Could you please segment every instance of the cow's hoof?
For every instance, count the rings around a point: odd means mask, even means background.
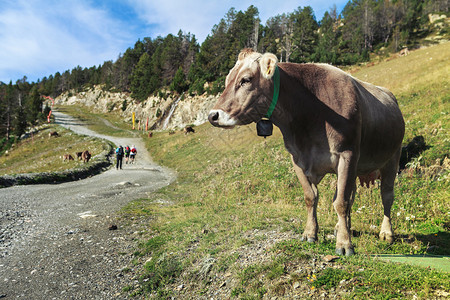
[[[316,238],[312,237],[308,237],[302,236],[301,240],[302,242],[306,241],[310,243],[314,243],[316,242]]]
[[[393,237],[391,233],[385,232],[381,232],[379,236],[380,240],[385,241],[387,241],[389,243],[393,243]]]
[[[336,251],[335,251],[337,255],[341,256],[345,254],[347,256],[351,256],[355,254],[353,247],[348,247],[350,248],[345,249],[347,248],[336,248]]]

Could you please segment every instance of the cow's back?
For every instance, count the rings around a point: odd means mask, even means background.
[[[332,147],[336,141],[332,140],[338,134],[348,141],[359,144],[360,158],[358,166],[358,173],[365,174],[380,168],[400,148],[404,133],[404,121],[396,100],[392,93],[386,89],[358,80],[340,69],[326,64],[298,64],[282,63],[281,67],[290,76],[296,78],[298,84],[302,86],[319,101],[325,105],[321,106],[334,112],[324,117],[324,121],[330,125],[327,130],[331,130],[335,133],[327,133],[330,150],[341,150]],[[309,117],[309,123],[319,124],[321,121],[314,112]],[[309,97],[306,93],[302,91],[303,97]],[[359,140],[354,140],[354,136],[358,136]]]

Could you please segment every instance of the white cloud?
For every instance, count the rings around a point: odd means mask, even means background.
[[[0,80],[7,83],[11,80],[14,82],[26,75],[29,81],[35,81],[44,77],[73,68],[77,66],[88,67],[101,64],[107,60],[114,60],[129,47],[133,46],[136,41],[145,37],[155,38],[159,35],[163,37],[170,33],[177,34],[180,29],[184,32],[194,34],[200,44],[232,6],[238,11],[246,11],[251,4],[257,7],[263,24],[269,18],[279,14],[292,12],[300,6],[312,6],[318,20],[334,1],[340,9],[348,0],[287,0],[283,1],[243,0],[216,1],[194,0],[126,0],[0,0]]]
[[[136,38],[121,28],[120,21],[111,19],[105,11],[90,6],[84,1],[37,1],[21,0],[6,2],[0,14],[0,81],[8,82],[11,80],[15,81],[25,75],[33,81],[48,75],[74,68],[78,65],[85,67],[101,64],[104,60],[116,59],[119,53],[124,51],[125,45]]]

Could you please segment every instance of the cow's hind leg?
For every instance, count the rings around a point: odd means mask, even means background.
[[[342,154],[339,160],[337,182],[337,189],[333,205],[338,216],[336,240],[336,253],[339,255],[345,255],[349,256],[354,254],[354,249],[351,242],[350,223],[350,214],[356,188],[356,167],[357,163],[356,159],[351,151]]]
[[[391,209],[394,199],[394,184],[395,180],[398,170],[399,159],[400,155],[400,150],[384,167],[380,169],[381,177],[381,195],[384,211],[384,215],[379,236],[381,240],[385,240],[392,244],[393,241],[393,235],[391,223]]]
[[[310,182],[300,167],[297,166],[293,160],[294,169],[299,180],[302,186],[304,193],[304,197],[307,209],[307,219],[305,228],[302,237],[302,241],[314,242],[317,241],[318,229],[317,214],[318,194],[318,190],[316,184]]]

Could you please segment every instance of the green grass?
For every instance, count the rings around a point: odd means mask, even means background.
[[[257,138],[254,124],[229,130],[216,129],[207,124],[197,127],[194,135],[155,133],[153,138],[146,141],[156,162],[178,170],[177,182],[150,197],[129,205],[124,211],[124,215],[146,215],[151,221],[143,236],[165,236],[164,243],[157,250],[162,253],[170,253],[182,270],[175,268],[180,279],[189,275],[200,279],[189,286],[200,295],[218,287],[210,281],[211,274],[231,274],[234,283],[229,296],[244,299],[258,299],[264,296],[282,296],[293,292],[294,283],[302,290],[302,297],[317,296],[332,289],[345,291],[343,298],[431,298],[450,292],[449,274],[417,267],[382,262],[371,258],[371,254],[450,254],[449,228],[450,224],[449,151],[448,114],[450,110],[448,84],[450,43],[442,45],[412,52],[410,56],[384,62],[358,71],[354,76],[389,88],[396,94],[406,122],[405,144],[416,135],[423,135],[429,147],[396,181],[396,198],[392,214],[396,239],[393,245],[380,241],[377,236],[382,220],[382,207],[378,187],[364,188],[358,187],[358,193],[353,209],[352,225],[356,235],[353,239],[358,256],[343,259],[311,275],[308,271],[298,272],[296,268],[304,269],[313,260],[320,261],[322,256],[334,253],[334,240],[329,237],[337,220],[331,202],[336,184],[335,175],[327,175],[319,186],[320,196],[318,215],[320,230],[318,244],[299,243],[299,238],[305,224],[306,216],[302,190],[293,170],[278,130],[268,139]],[[256,257],[254,264],[242,265],[242,256],[248,255],[245,249],[266,245],[270,231],[288,235],[284,240],[273,242],[263,255]],[[205,257],[214,261],[209,274],[203,273]],[[135,290],[155,296],[155,290],[149,291],[144,283]],[[165,285],[155,288],[173,292],[175,283]],[[160,199],[171,201],[173,205],[161,205]],[[144,267],[142,272],[148,276],[153,273]]]
[[[373,258],[372,254],[450,254],[450,188],[449,133],[449,69],[450,43],[411,52],[409,56],[383,62],[361,69],[352,75],[363,80],[389,88],[397,97],[406,122],[405,144],[416,135],[423,135],[429,147],[396,181],[394,202],[392,214],[396,238],[393,244],[380,241],[377,236],[382,220],[382,206],[378,186],[367,188],[358,187],[358,193],[352,211],[353,241],[358,255],[323,265],[322,257],[334,253],[335,241],[331,236],[337,219],[331,203],[336,185],[336,177],[328,174],[319,186],[320,196],[318,210],[319,230],[319,242],[314,244],[299,242],[305,224],[306,211],[301,187],[292,168],[279,131],[275,129],[273,136],[266,139],[256,137],[255,124],[228,130],[217,129],[207,124],[195,127],[196,134],[157,132],[146,142],[154,160],[177,171],[178,175],[176,182],[144,199],[131,202],[122,211],[124,224],[139,223],[141,239],[137,242],[133,261],[139,269],[138,283],[126,286],[123,291],[130,295],[151,298],[166,298],[175,297],[195,298],[220,290],[222,282],[226,281],[227,297],[246,299],[298,296],[302,298],[318,297],[324,293],[335,293],[341,298],[355,299],[376,298],[444,298],[450,291],[450,274],[409,265],[388,263]],[[81,118],[90,124],[90,128],[105,135],[130,136],[129,126],[116,115],[96,115],[81,107],[64,107],[59,110]],[[181,281],[185,286],[180,295],[176,287]],[[116,128],[106,128],[103,118],[107,120]]]
[[[84,164],[83,162],[76,159],[76,152],[89,150],[93,157],[109,148],[108,144],[100,139],[78,135],[62,127],[53,125],[47,125],[34,136],[18,142],[10,149],[0,157],[0,176],[18,174],[62,171],[75,168]],[[62,158],[64,154],[70,154],[74,157],[74,161],[66,161],[64,162]],[[59,137],[49,137],[49,132],[58,131]]]

